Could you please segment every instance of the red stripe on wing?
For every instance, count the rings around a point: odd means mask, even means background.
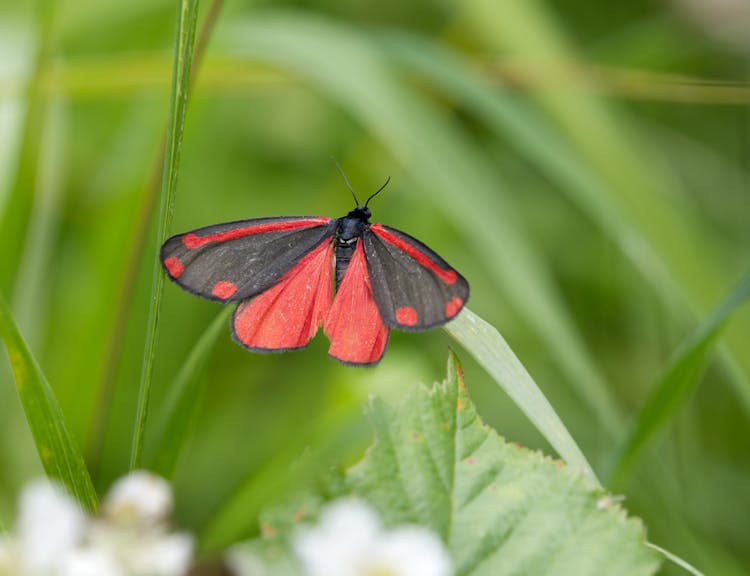
[[[331,341],[329,355],[344,363],[355,364],[370,364],[378,362],[383,355],[388,337],[388,329],[383,322],[372,295],[362,244],[359,241],[324,323],[324,332]]]
[[[324,225],[330,223],[330,218],[324,217],[314,218],[300,219],[277,222],[270,222],[241,227],[236,228],[204,236],[199,236],[194,233],[188,233],[182,239],[183,245],[188,249],[194,249],[205,244],[212,242],[223,242],[247,236],[271,232],[287,231],[316,226]]]
[[[327,240],[311,251],[282,277],[277,284],[252,299],[241,302],[233,314],[232,326],[235,339],[248,348],[259,350],[280,350],[304,347],[314,335],[331,307],[333,243]]]
[[[404,252],[416,260],[419,264],[435,273],[441,280],[447,284],[451,285],[455,283],[457,279],[457,273],[453,270],[445,270],[440,267],[418,248],[392,233],[379,224],[372,224],[369,229],[376,234],[383,240],[391,244]]]

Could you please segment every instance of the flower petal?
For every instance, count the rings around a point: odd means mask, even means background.
[[[18,523],[18,532],[22,563],[31,571],[42,572],[48,570],[63,556],[77,545],[84,531],[86,523],[85,515],[69,496],[60,488],[44,480],[29,484],[22,492],[20,506],[20,517]]]
[[[67,554],[64,558],[60,559],[60,564],[58,570],[54,573],[60,576],[127,576],[122,568],[105,550],[96,548],[79,548]]]
[[[170,535],[158,537],[154,535],[147,540],[133,545],[128,563],[133,574],[153,576],[183,576],[187,571],[191,561],[193,549],[193,541],[190,536],[183,534],[170,534]]]
[[[371,548],[379,534],[380,525],[377,515],[370,507],[355,499],[345,499],[333,503],[326,507],[321,515],[318,525],[312,528],[299,530],[293,540],[294,551],[309,576],[362,576],[364,564]]]
[[[452,572],[452,564],[451,559],[443,543],[437,535],[430,530],[417,526],[404,526],[383,534],[378,544],[377,549],[373,551],[373,557],[378,559],[378,566],[383,568],[382,572],[402,576],[450,576]]]
[[[128,524],[153,525],[164,521],[170,515],[173,505],[173,499],[170,487],[166,480],[156,475],[146,471],[135,471],[118,481],[112,486],[103,503],[103,512],[106,517],[114,522]]]

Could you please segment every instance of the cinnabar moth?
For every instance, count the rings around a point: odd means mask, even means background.
[[[231,321],[233,337],[239,344],[253,351],[281,351],[305,347],[321,325],[331,342],[329,355],[346,364],[360,365],[375,364],[383,357],[390,328],[411,331],[423,330],[446,323],[461,310],[470,295],[467,281],[437,254],[419,241],[403,232],[379,223],[370,223],[369,201],[383,189],[388,181],[362,206],[342,171],[338,168],[358,205],[345,216],[337,219],[325,217],[275,217],[244,220],[208,226],[169,238],[161,248],[160,258],[169,277],[186,291],[201,297],[226,303],[239,302]]]

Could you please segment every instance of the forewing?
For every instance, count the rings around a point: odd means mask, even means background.
[[[327,240],[310,252],[280,278],[272,287],[251,299],[241,302],[235,310],[232,320],[232,332],[236,341],[253,351],[278,351],[304,347],[315,334],[325,317],[331,305],[332,296],[333,256],[333,243]]]
[[[383,319],[389,326],[403,330],[422,330],[446,323],[458,313],[468,300],[469,288],[467,281],[436,253],[419,241],[405,233],[381,224],[373,224],[364,233],[362,238],[373,296]]]
[[[162,245],[160,257],[166,271],[173,281],[189,292],[205,298],[224,302],[246,300],[270,288],[308,253],[332,237],[335,232],[337,221],[326,217],[274,217],[239,221],[209,226],[171,237]]]
[[[332,305],[325,318],[324,330],[331,342],[328,354],[345,364],[364,365],[377,363],[382,357],[387,343],[389,330],[383,321],[373,298],[362,246],[358,243],[335,297]]]

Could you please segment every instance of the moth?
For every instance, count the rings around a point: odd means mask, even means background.
[[[329,355],[347,365],[375,365],[383,356],[391,329],[420,331],[444,324],[456,316],[469,299],[469,286],[465,278],[430,248],[408,234],[383,224],[370,222],[369,202],[383,190],[391,178],[361,205],[341,168],[336,164],[357,206],[341,219],[318,216],[282,216],[250,219],[211,225],[173,236],[161,246],[160,258],[168,277],[185,290],[200,297],[225,303],[237,303],[231,322],[232,338],[247,349],[258,352],[294,350],[305,347],[321,326],[330,341]]]

